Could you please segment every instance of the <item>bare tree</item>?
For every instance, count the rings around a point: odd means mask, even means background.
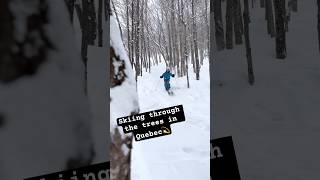
[[[192,13],[193,29],[193,36],[194,46],[195,58],[196,76],[196,80],[199,80],[200,78],[200,66],[199,61],[198,48],[197,33],[196,28],[197,30],[196,22],[196,18],[195,9],[194,0],[192,0]]]
[[[233,49],[233,0],[227,0],[226,13],[226,48],[229,49]]]
[[[275,15],[276,23],[276,57],[279,59],[284,59],[286,56],[286,40],[285,21],[286,14],[285,7],[285,0],[274,0]]]
[[[215,26],[215,35],[216,39],[217,49],[219,51],[223,50],[225,47],[224,30],[223,26],[222,13],[221,4],[221,0],[214,0],[213,3],[214,14]]]
[[[98,30],[97,28],[98,34],[98,46],[101,47],[103,46],[103,35],[102,20],[102,18],[103,4],[102,0],[97,0],[99,1],[98,8],[98,27],[97,25]]]
[[[298,10],[298,1],[296,0],[289,0],[288,2],[288,6],[290,11],[297,12]]]
[[[237,45],[242,44],[242,40],[243,28],[242,16],[240,0],[233,0],[233,13],[234,17],[233,18],[234,28],[235,38],[235,42]]]
[[[269,33],[271,37],[274,37],[275,35],[274,18],[272,2],[272,0],[265,0],[266,8],[265,7],[266,17],[267,23],[267,27],[268,35]]]
[[[318,30],[318,34],[319,48],[319,52],[320,50],[320,0],[317,0],[318,12],[318,16],[317,14],[318,18],[317,20],[318,22],[317,26]]]
[[[247,62],[248,70],[248,74],[249,82],[252,86],[253,85],[255,80],[254,76],[253,67],[251,51],[250,41],[249,34],[249,4],[248,0],[244,0],[244,11],[243,15],[244,23],[244,34],[245,38],[246,52]]]
[[[263,8],[265,7],[265,0],[260,0],[260,7]]]

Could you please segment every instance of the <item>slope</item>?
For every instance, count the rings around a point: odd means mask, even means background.
[[[165,70],[165,64],[160,64],[151,68],[151,74],[146,73],[138,79],[138,91],[140,108],[140,112],[144,112],[181,104],[183,105],[186,118],[187,121],[171,125],[172,135],[136,142],[134,142],[132,156],[132,180],[151,180],[175,179],[192,180],[196,179],[201,180],[209,180],[209,140],[210,136],[209,127],[209,114],[210,110],[209,103],[210,84],[209,75],[209,66],[206,60],[200,74],[202,80],[196,81],[191,68],[189,68],[190,80],[190,89],[187,88],[187,84],[186,77],[176,78],[172,78],[171,83],[171,87],[175,95],[170,97],[164,88],[163,81],[160,76]]]
[[[268,38],[266,30],[266,23],[264,19],[264,9],[256,7],[250,10],[252,23],[251,21],[250,28],[254,68],[257,83],[253,86],[249,86],[247,82],[245,51],[244,47],[238,47],[233,50],[216,53],[214,68],[214,111],[213,124],[215,138],[223,136],[232,135],[236,144],[236,149],[240,171],[242,178],[247,180],[266,179],[278,180],[289,179],[319,179],[318,167],[320,146],[313,140],[320,135],[319,109],[320,103],[320,98],[317,94],[320,90],[320,62],[317,38],[317,10],[315,1],[304,1],[299,3],[299,12],[293,13],[289,25],[289,31],[287,35],[287,58],[283,60],[275,59],[275,45],[274,39]]]

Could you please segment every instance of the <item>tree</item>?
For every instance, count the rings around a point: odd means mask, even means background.
[[[319,52],[320,50],[320,0],[317,0],[318,12],[318,22],[317,26],[318,30],[318,34],[319,48]]]
[[[288,2],[288,6],[290,11],[297,12],[298,10],[298,4],[297,0],[289,0]]]
[[[193,40],[194,46],[195,58],[196,76],[196,80],[199,80],[200,78],[200,66],[199,61],[198,48],[197,33],[196,28],[197,30],[196,22],[195,5],[194,0],[192,0],[192,14],[193,30]]]
[[[248,70],[249,84],[253,85],[255,80],[254,76],[253,67],[251,51],[250,41],[249,36],[249,4],[248,0],[244,0],[244,11],[243,15],[244,23],[244,34],[245,38],[246,52],[247,62]]]
[[[73,23],[74,10],[75,0],[65,0],[65,2],[67,5],[69,13],[71,23],[72,21]]]
[[[219,51],[223,50],[225,47],[224,32],[222,16],[221,1],[222,0],[214,0],[213,3],[213,9],[212,7],[214,13],[215,27],[215,33],[217,49]]]
[[[240,0],[233,0],[233,13],[234,17],[233,18],[234,28],[235,38],[235,42],[237,45],[242,44],[242,40],[243,28],[242,16]]]
[[[260,0],[260,7],[263,8],[265,7],[265,0]]]
[[[98,46],[101,47],[103,46],[103,37],[102,18],[103,4],[102,0],[99,0],[98,9],[98,27],[97,25],[98,30],[97,28],[98,34]]]
[[[265,4],[266,6],[265,10],[266,14],[267,26],[268,35],[269,33],[271,37],[274,37],[275,35],[274,18],[273,10],[272,5],[272,0],[265,0]]]
[[[88,57],[87,59],[88,49],[88,45],[94,45],[94,42],[97,36],[97,31],[96,24],[97,24],[96,20],[96,16],[94,4],[94,0],[81,0],[83,1],[78,0],[75,6],[78,18],[80,23],[82,39],[81,48],[81,54],[82,60],[85,66],[84,80],[85,82],[85,91],[87,94],[87,65]]]
[[[286,14],[285,7],[285,0],[274,0],[275,15],[276,23],[276,58],[280,59],[284,59],[286,56],[286,40],[285,21]]]
[[[227,0],[226,13],[226,48],[229,49],[233,49],[233,0]]]

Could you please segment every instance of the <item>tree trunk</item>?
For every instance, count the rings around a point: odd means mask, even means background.
[[[233,0],[227,0],[227,4],[226,17],[226,48],[229,49],[233,49]]]
[[[74,9],[75,1],[76,0],[65,0],[65,2],[67,6],[70,17],[70,21],[73,22]]]
[[[140,22],[139,16],[140,14],[140,7],[139,9],[140,4],[138,0],[136,5],[135,20],[135,30],[136,28],[135,35],[135,64],[136,76],[136,80],[137,82],[137,78],[140,73],[140,55],[139,57],[140,53]]]
[[[294,12],[297,12],[298,10],[298,5],[297,0],[289,0],[288,5],[289,9]]]
[[[194,0],[192,0],[192,11],[193,27],[193,41],[194,45],[195,59],[196,67],[195,65],[196,69],[196,80],[200,80],[200,66],[199,62],[198,47],[197,34],[196,19]]]
[[[271,37],[274,37],[275,35],[274,18],[272,4],[272,0],[265,0],[266,10],[265,8],[266,14],[267,25],[267,29],[268,35],[269,33]]]
[[[234,25],[235,41],[235,42],[237,45],[242,44],[242,38],[243,28],[243,24],[241,14],[242,14],[241,9],[241,7],[240,0],[233,0],[233,11],[234,16],[233,21]]]
[[[131,59],[130,59],[132,66],[134,65],[135,67],[135,59],[134,55],[135,43],[135,20],[134,22],[135,18],[135,9],[134,2],[136,1],[132,0],[131,3]],[[136,72],[135,72],[136,74],[138,73]]]
[[[260,7],[263,8],[265,7],[265,0],[260,0]]]
[[[127,34],[127,38],[128,54],[131,66],[133,69],[133,66],[131,54],[131,41],[130,34],[130,30],[129,15],[130,17],[129,10],[129,0],[126,0],[126,17],[127,15],[126,22]]]
[[[286,15],[285,10],[285,0],[274,0],[275,15],[276,21],[276,58],[280,59],[284,59],[286,56],[286,40],[285,23],[285,19]]]
[[[317,0],[318,12],[318,22],[317,26],[318,30],[318,35],[319,49],[319,53],[320,51],[320,0]]]
[[[206,28],[207,38],[205,39],[206,43],[206,48],[208,53],[209,53],[210,39],[209,41],[210,37],[210,29],[209,18],[208,16],[210,12],[209,13],[208,8],[210,8],[208,4],[208,0],[205,0],[205,18]]]
[[[243,15],[244,23],[244,34],[245,38],[246,52],[247,62],[248,70],[248,74],[249,84],[252,85],[253,85],[255,80],[254,77],[253,67],[251,51],[250,41],[249,34],[249,4],[248,0],[244,0],[244,11]]]
[[[103,36],[102,21],[102,15],[103,7],[102,9],[103,4],[102,0],[99,0],[98,11],[98,46],[101,47],[103,46]]]
[[[224,30],[222,17],[221,0],[214,0],[213,3],[214,14],[215,26],[215,33],[217,49],[219,51],[223,50],[225,47]]]

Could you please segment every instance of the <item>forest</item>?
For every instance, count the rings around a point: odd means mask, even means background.
[[[188,76],[189,61],[192,66],[193,71],[196,75],[196,79],[200,79],[200,72],[203,61],[208,56],[209,42],[209,0],[190,0],[186,1],[180,0],[166,0],[162,1],[144,0],[139,1],[129,0],[111,0],[112,8],[120,25],[121,34],[124,41],[125,48],[128,53],[131,64],[135,71],[136,78],[143,75],[143,73],[152,71],[152,66],[157,64],[162,61],[180,77],[184,76]]]

